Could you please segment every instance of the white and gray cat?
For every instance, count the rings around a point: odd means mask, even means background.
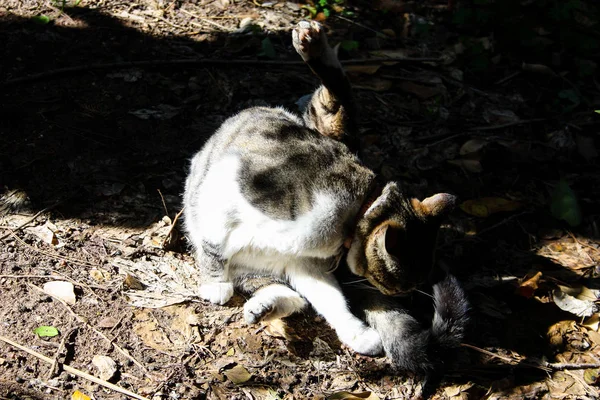
[[[316,22],[300,22],[293,32],[293,46],[323,83],[313,95],[302,118],[281,108],[258,107],[245,110],[227,120],[193,158],[184,193],[184,218],[187,235],[194,249],[198,269],[203,281],[199,289],[199,296],[216,304],[224,304],[232,297],[235,287],[242,287],[254,276],[272,277],[268,284],[255,286],[253,296],[244,304],[244,317],[250,323],[287,316],[302,309],[309,303],[336,331],[341,341],[359,353],[375,356],[385,350],[388,355],[402,358],[398,345],[389,344],[404,335],[385,331],[400,328],[402,319],[391,306],[382,310],[377,301],[364,303],[362,320],[354,315],[333,271],[341,263],[354,274],[365,278],[384,295],[406,294],[426,280],[430,274],[437,232],[442,218],[453,206],[456,198],[448,194],[437,194],[422,201],[406,197],[394,181],[378,187],[373,172],[362,164],[350,149],[356,144],[353,101],[349,83],[334,50],[328,45],[324,28]],[[441,325],[462,326],[466,321],[466,301],[456,308],[436,314],[434,328],[451,332]],[[437,285],[436,301],[444,301],[444,293],[450,293],[449,301],[464,300],[464,295],[452,277]],[[453,333],[463,334],[458,327]]]

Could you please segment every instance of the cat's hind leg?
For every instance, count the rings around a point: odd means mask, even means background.
[[[353,150],[356,150],[356,134],[355,107],[350,84],[338,59],[337,51],[329,46],[324,27],[316,21],[301,21],[292,32],[293,45],[301,57],[321,81],[322,85],[314,93],[307,105],[304,115],[305,124],[324,135],[343,142]]]
[[[251,324],[256,323],[262,320],[267,321],[285,317],[301,310],[307,306],[307,301],[291,288],[282,284],[276,283],[264,287],[255,292],[253,296],[244,304],[244,317],[247,323]]]
[[[200,270],[201,282],[198,290],[198,294],[201,298],[209,301],[215,304],[223,305],[233,296],[234,290],[234,286],[229,277],[229,266],[226,260],[220,258],[217,251],[212,250],[210,244],[204,243],[196,249],[196,267]]]

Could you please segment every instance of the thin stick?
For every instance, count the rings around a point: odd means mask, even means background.
[[[162,244],[162,248],[165,248],[165,246],[171,235],[176,226],[178,220],[182,214],[185,208],[184,206],[176,215],[167,234],[164,239]]]
[[[477,127],[469,128],[468,131],[484,131],[501,129],[509,127],[514,126],[532,123],[538,122],[542,122],[547,121],[547,118],[534,118],[536,119],[523,120],[502,124],[489,126]]]
[[[105,334],[98,330],[94,327],[84,318],[75,313],[69,305],[63,300],[51,294],[46,292],[41,288],[30,283],[29,284],[31,287],[46,295],[48,295],[62,304],[77,321],[81,322],[81,323],[111,344],[114,348],[131,361],[139,367],[148,377],[153,378],[145,367],[125,350],[115,343],[114,340],[109,339]]]
[[[158,192],[161,198],[162,203],[165,213],[166,216],[170,215],[169,214],[168,209],[166,205],[166,203],[162,193],[160,189],[157,189]]]
[[[176,65],[196,67],[197,66],[218,66],[222,67],[246,65],[247,66],[270,66],[279,67],[302,66],[306,64],[302,61],[259,60],[249,60],[199,59],[176,59],[174,60],[155,60],[89,64],[56,69],[9,80],[0,83],[0,87],[7,87],[28,82],[81,72],[86,72],[94,70],[133,68],[175,66]],[[411,63],[434,62],[441,62],[442,58],[423,58],[391,57],[387,58],[357,59],[342,61],[342,65],[353,65],[376,64],[386,62],[400,62]]]
[[[4,236],[0,237],[0,241],[2,241],[3,240],[22,229],[23,227],[27,225],[33,221],[39,216],[44,213],[54,208],[63,202],[61,201],[58,202],[41,210],[35,214],[29,219],[14,229],[12,229],[9,227],[2,227],[0,228],[9,230],[9,233],[5,234]]]
[[[101,379],[74,368],[67,365],[62,365],[64,370],[69,373],[88,380],[120,393],[139,400],[149,400],[149,399]],[[21,345],[1,335],[0,336],[0,340],[29,354],[49,364],[53,363],[52,359],[35,351]]]
[[[74,327],[74,328],[69,329],[69,331],[64,335],[58,348],[53,359],[53,360],[52,364],[48,373],[48,379],[52,379],[55,375],[56,371],[56,367],[57,367],[59,363],[58,358],[60,357],[61,353],[66,347],[66,342],[77,329],[78,331],[78,327]]]
[[[551,363],[541,360],[533,360],[535,361],[524,360],[518,365],[541,369],[548,372],[555,370],[589,369],[600,368],[600,363]],[[469,348],[490,356],[504,361],[511,364],[520,361],[499,355],[484,349],[465,343],[461,343],[461,346]]]

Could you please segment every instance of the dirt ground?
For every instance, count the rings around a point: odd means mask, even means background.
[[[96,376],[147,399],[414,399],[420,394],[420,377],[391,370],[385,358],[363,357],[346,349],[322,319],[311,312],[266,325],[247,326],[243,320],[241,295],[222,307],[193,300],[193,262],[184,239],[177,236],[177,217],[188,160],[222,121],[236,111],[257,104],[281,105],[297,111],[297,100],[318,85],[291,47],[290,27],[311,14],[303,2],[219,0],[96,0],[67,1],[1,0],[0,5],[0,229],[0,337],[56,360],[55,366],[0,339],[0,399],[118,399],[131,397],[64,370],[69,367]],[[473,306],[473,323],[456,363],[433,398],[442,399],[599,399],[600,336],[598,332],[600,185],[596,147],[600,122],[600,88],[595,73],[599,52],[591,43],[586,57],[575,54],[568,35],[583,31],[598,39],[597,23],[584,2],[578,3],[576,29],[535,24],[535,51],[509,36],[512,26],[494,31],[469,26],[464,15],[483,14],[482,2],[460,2],[450,10],[445,2],[321,2],[331,15],[324,21],[348,68],[360,108],[363,161],[385,178],[398,180],[416,197],[446,191],[459,195],[461,204],[442,228],[437,258],[462,280]],[[74,290],[58,295],[47,294],[54,281],[72,283]],[[519,13],[521,22],[536,13],[530,2]]]

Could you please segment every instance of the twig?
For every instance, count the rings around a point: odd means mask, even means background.
[[[56,374],[56,367],[57,367],[59,363],[58,359],[66,345],[66,341],[70,338],[73,333],[78,330],[78,327],[73,327],[75,328],[72,328],[64,335],[58,348],[53,359],[53,361],[49,371],[48,372],[48,379],[52,379]]]
[[[516,71],[501,79],[496,82],[495,81],[495,85],[500,85],[507,82],[508,81],[521,74],[522,71]]]
[[[484,131],[501,129],[513,126],[527,124],[531,123],[547,121],[547,119],[545,118],[537,118],[533,119],[516,121],[508,123],[496,125],[479,127],[473,127],[468,129],[468,131]]]
[[[461,346],[472,349],[479,352],[504,361],[508,363],[519,363],[519,366],[532,367],[533,368],[541,369],[548,372],[562,370],[585,369],[591,369],[600,368],[600,363],[551,363],[541,360],[534,359],[521,361],[499,355],[484,349],[465,343],[461,343]],[[516,364],[512,366],[518,366]]]
[[[169,214],[168,209],[166,205],[166,203],[162,193],[160,189],[157,189],[158,192],[161,198],[162,203],[165,213],[166,216],[170,215]]]
[[[484,229],[477,233],[477,236],[481,236],[481,235],[499,227],[509,222],[510,221],[523,215],[531,213],[531,211],[526,211],[516,214],[514,214],[491,226]]]
[[[106,381],[69,366],[63,364],[62,368],[69,373],[88,380],[125,395],[140,400],[149,400],[148,398],[144,397]],[[0,336],[0,340],[29,354],[47,363],[52,364],[53,360],[50,358],[35,351],[21,345],[1,335]]]
[[[217,23],[208,19],[204,19],[184,9],[180,9],[180,11],[194,18],[200,19],[201,20],[211,25],[215,26],[224,31],[227,32],[230,30],[224,26]],[[195,24],[190,21],[191,24],[195,26],[202,27],[201,25]]]
[[[248,66],[268,66],[279,67],[304,66],[304,61],[260,60],[244,60],[236,59],[232,60],[218,59],[176,59],[174,60],[157,60],[135,61],[108,63],[98,63],[81,65],[56,69],[9,80],[0,83],[0,87],[6,87],[38,80],[51,78],[64,75],[95,70],[153,67],[161,67],[178,65],[194,67],[201,66],[218,66],[222,67],[243,65]],[[441,62],[441,58],[427,58],[385,57],[383,58],[357,59],[342,61],[342,65],[355,65],[374,64],[386,62],[401,62],[410,63],[433,62]]]
[[[176,226],[178,220],[182,214],[185,208],[184,206],[176,215],[174,219],[171,224],[171,226],[162,244],[162,248],[165,248],[167,241],[169,241],[171,237],[171,235]]]
[[[45,208],[41,210],[35,214],[29,219],[14,229],[12,229],[9,227],[2,227],[0,228],[9,230],[9,233],[5,234],[4,236],[0,237],[0,242],[13,234],[17,232],[27,225],[33,221],[39,216],[44,213],[54,208],[63,202],[59,201],[52,205]]]
[[[81,322],[81,323],[111,344],[115,349],[123,355],[130,360],[142,370],[148,377],[153,378],[145,367],[125,350],[115,343],[114,340],[109,339],[105,334],[98,330],[94,327],[84,318],[75,313],[69,305],[63,300],[51,294],[46,292],[41,288],[33,284],[29,283],[30,286],[35,289],[46,295],[48,295],[62,304],[77,321]]]

